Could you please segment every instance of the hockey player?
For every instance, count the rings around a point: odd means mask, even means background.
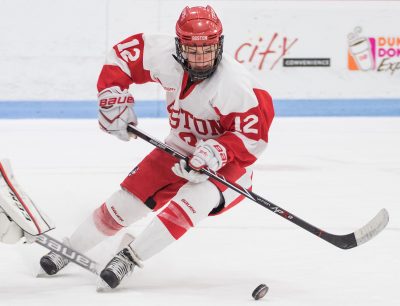
[[[112,194],[69,238],[69,242],[74,249],[84,252],[153,211],[158,213],[145,229],[131,242],[124,246],[106,266],[99,276],[112,288],[117,287],[123,278],[138,266],[171,244],[206,217],[223,213],[244,199],[234,191],[196,171],[204,167],[217,171],[228,179],[251,189],[252,165],[264,150],[268,141],[268,131],[274,115],[271,97],[253,78],[248,71],[231,57],[223,54],[223,39],[221,22],[212,7],[185,7],[176,24],[176,38],[163,35],[136,34],[115,45],[108,56],[98,81],[99,125],[106,132],[126,142],[134,136],[127,132],[127,124],[137,125],[137,118],[134,112],[134,98],[128,90],[130,85],[151,82],[158,82],[166,90],[166,102],[171,130],[165,142],[190,158],[188,169],[185,161],[179,161],[156,148],[135,167],[121,184],[121,189]],[[41,258],[41,265],[48,274],[55,274],[69,262],[53,252]]]

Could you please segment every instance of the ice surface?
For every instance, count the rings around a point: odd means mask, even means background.
[[[0,245],[0,305],[230,305],[251,305],[255,303],[278,306],[307,305],[391,306],[400,305],[400,202],[400,118],[277,118],[271,127],[269,147],[255,167],[253,191],[309,222],[330,232],[341,234],[352,232],[365,224],[383,207],[388,209],[390,216],[389,225],[382,233],[364,245],[344,252],[248,200],[226,214],[206,220],[173,245],[145,263],[144,269],[138,271],[118,289],[110,293],[96,293],[96,277],[79,267],[70,265],[61,274],[51,278],[35,278],[39,257],[47,251],[38,245]],[[124,143],[101,132],[95,120],[1,120],[0,125],[0,158],[10,158],[18,180],[34,201],[53,218],[58,228],[51,233],[56,239],[67,235],[113,192],[133,167],[152,147],[140,140]],[[139,127],[162,140],[168,130],[167,119],[142,119]],[[102,244],[91,252],[90,256],[103,263],[111,257],[119,241],[118,237]],[[256,302],[252,299],[251,292],[259,283],[266,283],[270,289],[265,298]],[[129,229],[134,233],[139,233],[152,216]]]

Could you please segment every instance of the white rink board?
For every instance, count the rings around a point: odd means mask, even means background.
[[[219,14],[224,25],[225,41],[225,52],[233,54],[257,76],[275,99],[399,98],[400,94],[399,84],[400,78],[400,2],[388,1],[208,1]],[[48,0],[2,0],[0,12],[0,36],[2,40],[0,47],[0,65],[3,71],[0,75],[0,100],[94,100],[96,96],[96,82],[106,53],[112,45],[132,34],[143,32],[157,32],[174,33],[175,23],[183,6],[204,5],[204,1],[175,1],[89,0],[84,1]],[[349,46],[347,37],[358,26],[362,31],[358,36],[384,43],[379,49],[377,44],[375,51],[377,55],[374,68],[368,71],[350,71],[348,67],[348,56]],[[329,58],[331,67],[312,67],[290,68],[282,66],[283,58]],[[134,87],[133,91],[137,100],[163,100],[162,90],[155,84]],[[376,71],[386,57],[382,70],[399,68],[394,71]],[[287,53],[281,58],[283,48]]]

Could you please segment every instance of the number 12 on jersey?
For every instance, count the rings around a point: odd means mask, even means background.
[[[132,48],[133,47],[139,45],[139,41],[136,39],[134,39],[128,42],[124,43],[122,43],[117,45],[118,51],[119,51],[122,58],[127,62],[131,61],[131,62],[135,61],[139,58],[140,54],[140,49],[138,48]],[[132,50],[127,50],[130,49]]]
[[[251,133],[258,134],[258,130],[256,126],[258,122],[258,117],[253,114],[246,117],[242,120],[241,116],[236,116],[235,119],[235,131],[246,133]]]

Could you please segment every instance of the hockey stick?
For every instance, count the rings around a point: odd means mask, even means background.
[[[36,242],[41,245],[55,253],[82,267],[83,268],[97,275],[101,274],[100,273],[99,264],[85,255],[73,249],[61,242],[53,238],[46,234],[42,234],[34,237]]]
[[[311,233],[324,240],[342,249],[349,249],[360,245],[370,240],[382,231],[389,221],[389,216],[386,209],[381,209],[376,216],[361,228],[349,234],[343,235],[337,235],[326,232],[305,221],[282,208],[267,200],[253,192],[235,183],[229,182],[221,175],[207,168],[203,168],[200,172],[214,179],[260,205]],[[133,125],[128,125],[128,132],[132,133],[144,140],[176,158],[188,161],[188,157],[178,152],[173,148],[148,135]]]

